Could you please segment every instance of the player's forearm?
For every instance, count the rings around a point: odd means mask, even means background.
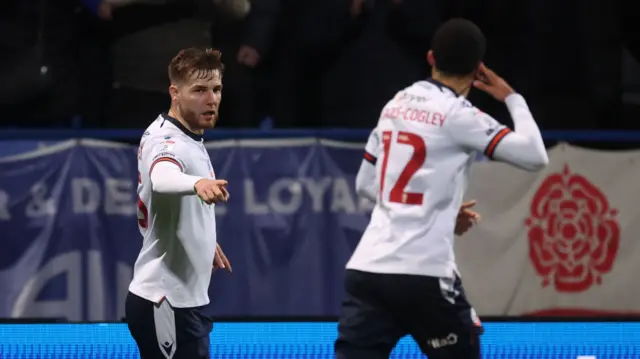
[[[538,152],[546,154],[546,150],[544,144],[541,133],[530,111],[524,98],[518,94],[512,94],[506,98],[505,102],[512,118],[513,119],[515,132],[531,140],[532,144],[536,146],[538,150]]]
[[[154,192],[159,193],[177,195],[191,195],[195,194],[194,186],[196,182],[202,179],[202,177],[188,175],[182,172],[178,166],[168,162],[162,162],[155,165],[152,170],[151,175],[152,188]]]
[[[370,163],[366,161],[363,161],[359,170],[356,177],[356,193],[361,196],[366,198],[374,202],[376,201],[377,193],[375,166]]]
[[[514,123],[514,132],[504,138],[501,144],[496,150],[495,157],[506,157],[507,160],[527,170],[538,170],[548,164],[548,157],[541,133],[523,97],[518,94],[512,94],[506,98],[505,102]]]

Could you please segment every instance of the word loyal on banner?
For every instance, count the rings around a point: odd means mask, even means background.
[[[640,286],[631,278],[640,266],[640,246],[635,236],[640,213],[635,207],[634,184],[640,182],[640,171],[633,164],[640,152],[599,152],[561,145],[550,150],[551,164],[541,173],[529,173],[498,163],[480,162],[475,165],[467,198],[476,200],[483,219],[478,226],[456,242],[458,262],[469,297],[480,315],[561,314],[602,314],[639,312],[640,305],[634,298]],[[212,279],[210,312],[219,316],[336,316],[342,296],[344,267],[368,222],[373,204],[355,195],[354,178],[362,159],[364,145],[313,139],[220,141],[207,144],[217,176],[229,181],[230,203],[216,206],[219,239],[234,267],[234,274],[216,273]],[[0,317],[32,317],[98,321],[122,319],[124,312],[124,301],[134,262],[142,242],[137,226],[136,193],[137,166],[135,146],[91,140],[67,141],[43,149],[0,159],[0,230],[4,245],[0,255]]]

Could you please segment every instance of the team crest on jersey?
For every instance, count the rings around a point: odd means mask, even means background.
[[[165,141],[163,141],[161,151],[171,151],[175,145],[175,141],[166,138],[171,138],[169,137],[165,137]]]

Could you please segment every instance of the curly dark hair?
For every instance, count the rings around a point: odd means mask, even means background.
[[[486,38],[480,29],[472,22],[466,19],[456,18],[448,21],[439,27],[434,36],[432,43],[432,48],[436,69],[443,74],[453,76],[465,76],[471,74],[478,66],[481,63],[486,51]]]

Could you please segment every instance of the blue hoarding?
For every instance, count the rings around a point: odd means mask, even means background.
[[[549,323],[485,322],[486,332],[482,339],[483,359],[631,359],[640,357],[640,323],[581,323],[575,322]],[[130,359],[139,358],[136,347],[128,332],[126,324],[0,324],[0,358],[7,359],[29,358],[34,359],[105,359],[109,358]],[[211,336],[211,356],[217,359],[271,359],[333,358],[333,342],[336,337],[336,323],[287,323],[277,322],[273,323],[216,323]],[[397,346],[391,357],[397,359],[424,358],[415,343],[410,338],[404,338]]]

